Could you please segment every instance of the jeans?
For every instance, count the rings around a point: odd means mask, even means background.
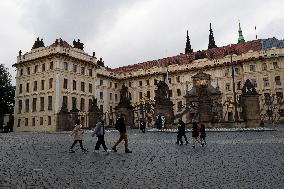
[[[101,144],[106,152],[107,148],[105,144],[104,135],[99,135],[101,136],[97,136],[98,138],[95,148],[95,150],[99,150]]]
[[[70,148],[70,149],[74,149],[73,148],[78,141],[80,145],[80,147],[83,151],[84,150],[85,150],[82,144],[82,140],[74,140],[74,141],[71,147]]]

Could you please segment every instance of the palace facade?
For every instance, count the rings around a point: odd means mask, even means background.
[[[187,36],[185,52],[178,55],[112,69],[105,66],[102,59],[97,59],[94,52],[91,56],[83,51],[83,43],[74,40],[72,46],[62,39],[58,39],[49,46],[45,46],[42,40],[36,40],[31,51],[24,54],[20,51],[14,66],[17,70],[16,83],[15,124],[14,131],[56,131],[58,127],[56,119],[63,105],[66,105],[67,110],[78,109],[82,117],[83,124],[87,127],[88,111],[91,105],[93,95],[97,100],[98,106],[104,113],[107,123],[111,124],[115,118],[115,108],[118,104],[120,97],[120,90],[123,84],[128,87],[132,104],[136,104],[144,98],[154,99],[156,87],[156,80],[168,80],[170,91],[170,97],[174,104],[174,114],[180,114],[185,106],[185,95],[192,87],[192,77],[201,71],[211,75],[212,85],[219,88],[222,94],[222,101],[224,105],[224,120],[233,120],[234,112],[232,105],[233,95],[233,83],[232,74],[234,75],[236,96],[240,95],[243,84],[247,78],[251,80],[260,95],[260,105],[263,106],[264,94],[273,94],[283,99],[284,85],[284,40],[279,40],[275,38],[261,39],[245,42],[240,25],[238,43],[221,47],[216,46],[210,23],[209,45],[207,50],[194,52],[191,47],[189,36]],[[232,72],[232,62],[234,66],[234,72]],[[188,121],[185,114],[183,120]]]

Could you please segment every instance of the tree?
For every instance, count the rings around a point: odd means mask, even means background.
[[[3,115],[13,113],[14,106],[15,102],[15,86],[12,86],[11,81],[11,76],[7,68],[5,68],[3,64],[0,64],[0,127],[2,127],[3,121]]]

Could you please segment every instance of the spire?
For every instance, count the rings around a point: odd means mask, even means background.
[[[193,49],[191,47],[190,41],[188,33],[188,29],[187,32],[187,38],[186,43],[185,54],[192,53],[193,51]]]
[[[218,46],[216,46],[213,34],[213,30],[211,28],[211,22],[210,24],[210,28],[209,32],[210,32],[209,36],[209,40],[208,49],[212,48],[216,48]]]
[[[242,30],[240,25],[240,21],[239,23],[239,27],[238,31],[239,35],[238,39],[238,43],[242,43],[245,42],[244,38],[242,34]]]

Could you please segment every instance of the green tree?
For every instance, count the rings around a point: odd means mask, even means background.
[[[15,102],[15,86],[12,86],[11,81],[11,76],[7,68],[5,68],[3,64],[0,64],[0,117],[3,117],[3,114],[13,113],[14,106]]]

